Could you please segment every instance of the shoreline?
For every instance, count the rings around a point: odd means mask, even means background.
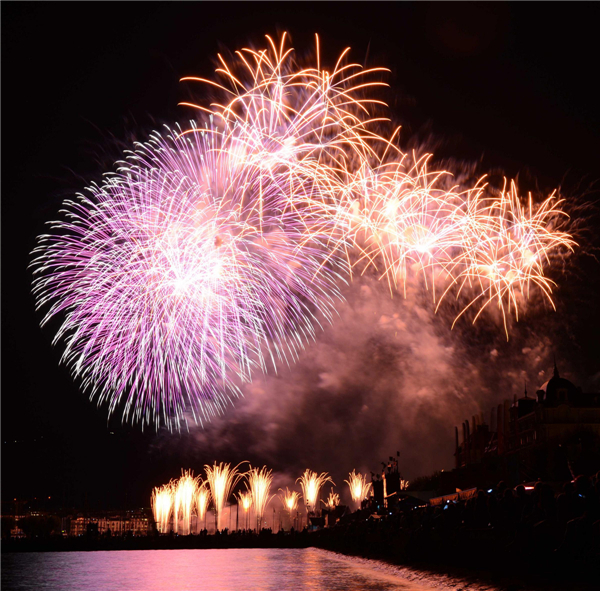
[[[110,537],[90,537],[86,536],[76,537],[37,539],[20,539],[2,540],[0,547],[2,553],[21,552],[51,552],[151,550],[225,549],[242,548],[305,548],[311,545],[308,532],[296,532],[292,534],[272,534],[268,532],[262,532],[258,534],[250,533],[240,534],[236,533],[211,535],[194,534],[185,536],[165,535],[129,537],[114,536]]]
[[[365,529],[354,531],[350,528],[334,528],[314,532],[313,546],[353,557],[378,560],[408,572],[426,573],[437,580],[451,579],[448,586],[455,587],[457,578],[464,582],[463,589],[474,585],[478,589],[489,587],[493,589],[510,591],[525,590],[596,590],[600,579],[600,560],[597,554],[578,555],[574,552],[548,552],[546,548],[526,548],[498,532],[495,540],[489,536],[489,530],[438,531],[426,530],[409,531],[405,530]]]
[[[600,573],[600,564],[594,556],[581,559],[563,554],[550,556],[533,553],[521,554],[510,549],[501,551],[480,540],[474,545],[466,540],[454,540],[455,544],[440,551],[440,544],[430,544],[428,539],[415,540],[413,536],[401,531],[394,536],[382,536],[382,532],[373,532],[377,535],[350,536],[344,527],[316,531],[273,534],[265,531],[259,534],[239,533],[210,535],[89,538],[84,536],[77,538],[2,540],[0,547],[2,554],[28,552],[65,552],[236,549],[262,548],[269,549],[299,549],[313,547],[347,557],[378,561],[399,570],[401,575],[417,583],[427,583],[444,588],[456,588],[459,581],[462,589],[492,589],[500,591],[551,590],[568,588],[572,591],[584,591],[595,589]]]

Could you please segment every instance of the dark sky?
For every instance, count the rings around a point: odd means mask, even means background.
[[[133,139],[142,140],[161,123],[187,119],[190,114],[176,104],[186,96],[186,87],[177,81],[186,74],[210,77],[217,50],[263,43],[263,35],[288,30],[299,53],[312,49],[314,32],[319,32],[324,59],[332,59],[349,44],[354,60],[391,68],[389,102],[407,140],[432,134],[443,141],[436,153],[462,160],[481,160],[481,169],[502,169],[510,176],[518,175],[525,188],[536,184],[543,190],[563,186],[573,203],[597,201],[600,175],[600,123],[596,83],[599,54],[597,36],[599,4],[405,3],[42,3],[2,2],[2,122],[2,498],[51,496],[58,502],[110,506],[147,503],[150,487],[176,475],[180,467],[198,467],[215,459],[242,461],[232,445],[229,457],[212,457],[200,436],[190,448],[189,436],[141,433],[138,428],[107,423],[105,409],[97,410],[75,386],[64,368],[58,367],[59,349],[51,347],[51,332],[40,329],[30,290],[29,255],[46,221],[56,218],[61,201],[100,177]],[[560,316],[552,318],[554,349],[560,356],[573,355],[577,361],[565,361],[580,383],[591,384],[600,367],[599,266],[589,257],[579,256],[557,294]],[[591,246],[598,247],[597,216],[586,221]],[[453,450],[446,446],[438,467],[451,467]],[[404,468],[413,477],[419,474],[418,459]],[[316,445],[309,430],[305,441],[297,441],[299,447]],[[453,424],[448,424],[448,442],[451,446]],[[253,425],[246,422],[250,443]],[[397,443],[389,441],[390,455]],[[253,461],[263,461],[257,451]]]

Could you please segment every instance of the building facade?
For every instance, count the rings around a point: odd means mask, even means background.
[[[568,380],[560,377],[558,369],[555,364],[553,377],[536,391],[535,397],[529,396],[526,390],[523,397],[505,401],[491,409],[488,422],[482,413],[463,422],[461,428],[455,427],[455,470],[475,473],[490,472],[489,476],[505,477],[519,482],[541,478],[549,480],[560,480],[576,473],[592,472],[600,469],[600,394],[584,392]]]
[[[80,515],[71,519],[70,526],[69,535],[74,536],[79,536],[86,535],[89,531],[103,535],[108,535],[108,534],[120,536],[127,534],[138,536],[146,536],[151,530],[151,525],[147,515],[143,513],[138,513],[128,512],[124,514],[114,514],[102,516],[86,516]]]

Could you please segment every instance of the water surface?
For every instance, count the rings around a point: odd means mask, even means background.
[[[2,590],[44,590],[61,591],[75,590],[138,591],[194,590],[203,591],[263,591],[300,590],[323,591],[431,591],[432,587],[410,581],[393,568],[380,563],[341,556],[334,553],[312,548],[298,549],[160,550],[35,553],[11,553],[2,555]]]

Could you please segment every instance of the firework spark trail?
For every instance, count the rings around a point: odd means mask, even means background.
[[[222,461],[219,465],[215,462],[213,466],[205,465],[206,476],[210,487],[211,495],[216,515],[216,529],[220,531],[222,528],[222,512],[229,497],[232,489],[243,476],[238,470],[239,464],[232,468],[230,464],[224,464]]]
[[[173,497],[172,482],[153,489],[151,500],[154,518],[159,532],[162,533],[168,533],[170,526],[170,522],[173,509]]]
[[[307,468],[302,475],[295,481],[300,483],[302,489],[304,501],[307,507],[308,512],[316,510],[319,491],[326,482],[330,482],[335,484],[329,475],[325,472],[319,475]]]
[[[366,498],[371,487],[371,483],[367,483],[367,476],[359,473],[357,474],[354,469],[349,475],[349,480],[344,480],[349,485],[352,500],[357,504],[357,509],[360,509],[362,501]]]
[[[271,485],[273,478],[271,470],[267,470],[266,466],[260,469],[250,467],[246,477],[252,497],[252,504],[255,510],[257,525],[257,531],[261,531],[261,525],[267,503],[270,499],[269,494]]]

